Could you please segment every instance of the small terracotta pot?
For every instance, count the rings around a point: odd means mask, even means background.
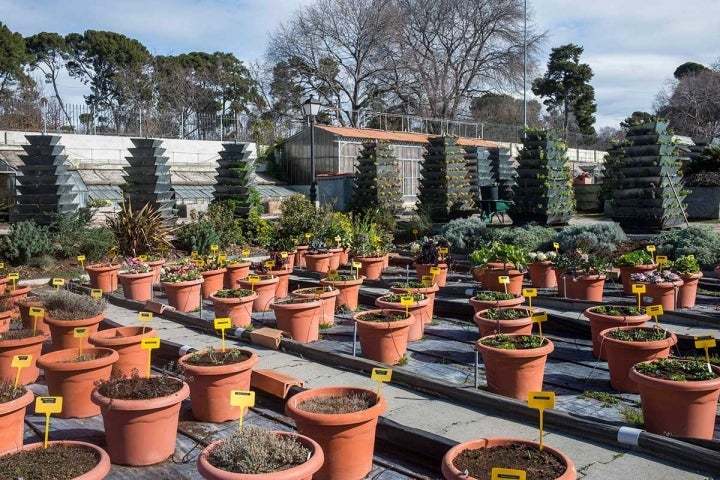
[[[102,480],[109,474],[111,467],[111,463],[110,458],[104,450],[96,445],[86,442],[71,440],[62,440],[58,441],[49,441],[47,446],[62,445],[70,447],[80,447],[85,448],[94,452],[99,460],[97,464],[89,471],[75,478],[75,480]],[[43,442],[21,445],[21,450],[25,451],[45,448]],[[2,453],[3,456],[7,455],[11,455],[18,450],[14,449],[11,451],[6,451]]]
[[[328,291],[324,288],[319,289],[311,288],[302,288],[304,289],[293,290],[292,296],[300,298],[316,298],[320,300],[322,307],[321,316],[319,320],[320,325],[330,326],[335,324],[334,316],[335,316],[336,299],[340,292],[338,289],[334,288]],[[318,291],[322,289],[322,293]]]
[[[32,357],[29,366],[21,369],[18,382],[23,385],[27,385],[35,382],[39,375],[39,370],[36,363],[41,354],[43,344],[48,338],[46,335],[38,331],[36,336],[26,338],[11,340],[0,340],[0,378],[7,378],[14,379],[17,374],[17,369],[11,365],[15,355],[29,355]]]
[[[438,265],[424,264],[419,264],[415,263],[414,265],[418,278],[422,279],[423,276],[433,276],[433,280],[435,284],[439,287],[445,286],[447,281],[448,265],[445,263],[439,263]],[[440,269],[440,273],[433,275],[430,272],[430,268],[434,267],[436,266]]]
[[[384,268],[384,263],[385,257],[357,257],[352,260],[362,263],[362,265],[360,269],[359,276],[363,276],[368,280],[376,280],[380,279]]]
[[[191,312],[197,310],[200,306],[200,298],[203,279],[192,280],[179,282],[161,282],[166,293],[168,304],[181,312]]]
[[[480,337],[497,334],[521,334],[528,335],[532,333],[532,321],[531,316],[514,319],[499,320],[486,318],[487,309],[481,310],[474,314],[473,319],[479,329]]]
[[[421,315],[425,324],[431,323],[434,315],[434,302],[436,294],[439,290],[439,286],[436,284],[431,285],[433,286],[417,288],[408,288],[391,286],[390,291],[394,293],[421,293],[425,295],[429,301],[428,305],[425,308]]]
[[[52,342],[52,350],[57,351],[57,350],[79,348],[81,344],[83,349],[93,346],[89,342],[89,337],[77,338],[74,337],[74,329],[78,327],[88,327],[89,336],[97,332],[99,327],[100,322],[104,319],[105,313],[100,313],[99,315],[85,319],[67,320],[60,320],[50,317],[46,314],[44,321],[49,326]]]
[[[632,283],[638,283],[631,280],[631,275],[635,273],[648,273],[657,270],[657,265],[653,264],[651,265],[620,266],[616,267],[620,270],[620,278],[623,289],[623,294],[628,295],[635,295],[632,291]]]
[[[674,311],[679,294],[679,289],[683,284],[682,279],[675,282],[649,283],[644,283],[646,286],[646,293],[642,294],[641,297],[642,305],[646,306],[659,304],[663,306],[663,311]]]
[[[299,245],[296,247],[295,262],[295,266],[300,267],[305,267],[306,265],[305,260],[305,256],[310,245]]]
[[[405,316],[405,312],[400,310],[369,310],[355,314],[352,319],[357,323],[358,335],[363,357],[372,360],[391,365],[397,364],[406,355],[409,331],[411,326],[417,321],[411,313],[405,320],[389,321],[367,321],[362,319],[372,314],[380,312],[386,314]]]
[[[223,289],[233,289],[237,287],[237,280],[247,277],[249,275],[251,262],[240,262],[238,263],[230,263],[225,265],[226,271],[223,277]]]
[[[528,265],[529,273],[532,286],[536,288],[553,288],[557,286],[557,282],[555,274],[552,267],[553,263],[550,261],[539,261],[537,262],[533,262]]]
[[[45,313],[36,317],[37,319],[30,315],[30,308],[36,307],[41,308],[44,306],[43,301],[31,299],[36,297],[32,297],[15,303],[17,304],[23,328],[30,328],[49,336],[50,334],[50,327],[44,322]]]
[[[406,311],[414,316],[415,321],[410,327],[408,338],[409,342],[417,341],[423,338],[424,334],[424,327],[427,322],[426,321],[427,312],[426,308],[429,303],[429,299],[426,298],[415,302],[414,304],[407,307],[399,302],[394,302],[386,301],[384,296],[375,299],[375,306],[381,309]]]
[[[152,268],[154,275],[152,281],[155,284],[160,283],[160,279],[162,271],[162,267],[165,263],[165,259],[160,259],[153,261],[147,261],[146,263]]]
[[[203,278],[202,289],[202,299],[208,299],[213,294],[219,290],[223,289],[224,281],[224,275],[227,271],[226,268],[219,268],[221,269],[209,270],[201,272]]]
[[[242,288],[252,290],[259,295],[253,302],[253,311],[267,311],[270,309],[270,305],[276,297],[275,294],[279,278],[272,275],[267,275],[266,278],[261,277],[257,283],[252,284],[245,278],[238,280],[235,289],[238,285]]]
[[[324,279],[319,280],[322,285],[331,286],[340,292],[336,298],[336,308],[345,305],[350,311],[356,311],[358,308],[359,289],[363,282],[363,276],[356,279],[340,281]]]
[[[22,301],[26,299],[31,290],[30,286],[21,285],[17,285],[14,290],[12,287],[7,287],[11,289],[6,291],[3,296],[2,294],[2,299],[8,306],[12,306],[12,316],[18,316],[20,313],[18,308],[17,303]]]
[[[233,326],[242,328],[250,326],[252,322],[252,310],[253,302],[257,299],[258,295],[255,291],[252,294],[245,297],[221,298],[214,295],[210,297],[213,303],[216,318],[230,318]]]
[[[329,270],[338,270],[340,266],[341,262],[341,257],[343,250],[342,248],[332,248],[329,250],[332,255],[329,261]]]
[[[144,302],[152,298],[152,287],[155,276],[155,271],[144,273],[136,273],[134,274],[118,272],[118,279],[122,287],[125,298],[141,302]]]
[[[144,372],[147,368],[148,356],[148,351],[141,348],[142,339],[157,337],[157,331],[151,327],[133,326],[127,326],[107,329],[97,332],[89,336],[89,343],[94,346],[115,350],[119,356],[118,360],[112,365],[112,376],[131,376],[135,369],[138,373]]]
[[[506,291],[511,294],[516,295],[520,295],[522,292],[522,287],[525,273],[515,269],[486,269],[483,285],[483,289],[497,291]],[[507,291],[505,288],[505,284],[501,284],[498,278],[502,276],[506,276],[509,277],[509,284],[507,284]]]
[[[24,422],[26,410],[26,407],[34,401],[35,396],[33,392],[25,387],[25,393],[20,397],[8,402],[0,403],[0,429],[3,433],[0,437],[0,452],[13,451],[20,449],[23,445],[24,432],[25,426]]]
[[[117,290],[118,282],[118,272],[122,264],[110,265],[103,265],[97,264],[85,266],[85,269],[90,278],[90,284],[92,288],[100,289],[105,293],[110,293]]]
[[[320,273],[327,273],[330,268],[330,260],[333,254],[328,252],[329,253],[322,253],[314,254],[306,253],[304,257],[305,261],[308,271]]]
[[[606,360],[605,354],[600,350],[601,340],[600,333],[609,328],[613,328],[627,326],[637,327],[642,325],[651,320],[650,316],[645,314],[625,316],[619,316],[603,314],[594,312],[595,307],[590,307],[582,313],[589,320],[591,332],[593,356],[601,360]]]
[[[565,282],[566,296],[571,299],[578,299],[601,303],[603,299],[604,286],[606,278],[606,275],[584,275],[579,277],[566,276]]]
[[[319,337],[319,330],[320,318],[322,314],[322,302],[318,299],[307,302],[288,303],[280,302],[275,302],[270,304],[270,308],[274,311],[278,329],[279,329],[289,334],[291,338],[300,343],[307,343],[317,341]]]
[[[677,306],[679,308],[690,308],[695,307],[697,290],[699,281],[703,276],[702,271],[695,274],[686,274],[680,275],[683,282],[678,291]]]
[[[275,298],[280,298],[284,297],[288,295],[289,285],[289,275],[292,271],[288,269],[282,269],[280,270],[272,270],[268,271],[268,274],[278,277],[278,281],[275,288]]]

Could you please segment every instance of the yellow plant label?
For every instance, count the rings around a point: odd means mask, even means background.
[[[140,262],[147,262],[148,258],[147,255],[141,255],[137,257]]]
[[[204,260],[198,258],[193,262],[199,267],[204,267],[206,263],[205,262]]]
[[[536,297],[538,292],[536,288],[526,288],[522,289],[522,294],[524,297],[531,298]]]
[[[232,326],[231,319],[228,317],[223,317],[219,318],[215,318],[214,321],[214,328],[217,330],[223,330],[231,327]]]
[[[434,275],[437,275],[441,273],[441,269],[438,267],[430,267],[429,272]]]
[[[288,258],[288,252],[284,251],[283,251],[281,252],[280,253],[280,257],[284,259]]]
[[[30,307],[29,312],[30,316],[36,317],[44,315],[45,311],[43,307]]]
[[[382,368],[373,368],[371,375],[371,380],[379,382],[390,382],[392,375],[392,369]]]
[[[248,249],[243,249],[241,252],[241,253],[243,256],[244,257],[248,257],[250,255],[251,251]]]
[[[427,287],[431,287],[434,283],[434,281],[433,276],[427,275],[429,276],[422,276],[421,278],[421,282]]]
[[[526,472],[522,470],[494,467],[491,471],[491,480],[526,480]]]
[[[501,284],[508,284],[510,283],[510,279],[509,276],[499,276],[498,278],[498,282]]]
[[[18,280],[19,278],[19,273],[15,272],[12,272],[7,274],[7,276],[9,280]]]
[[[214,244],[210,246],[210,250],[213,252],[215,252],[219,250],[219,246],[216,244]]]
[[[319,295],[318,296],[322,295],[327,291],[322,287],[317,287],[319,288],[315,288],[315,295]]]
[[[191,251],[191,258],[195,258],[199,256],[199,255],[198,251]]]
[[[547,312],[539,312],[537,313],[533,313],[531,317],[532,324],[533,323],[537,323],[544,322],[548,320]]]
[[[352,267],[353,268],[358,269],[362,267],[362,263],[361,262],[357,262],[353,261],[351,265]]]
[[[87,327],[75,327],[73,331],[73,337],[76,338],[84,338],[89,336],[89,328]]]
[[[4,269],[5,267],[4,262],[0,262],[0,269]]]
[[[650,252],[655,252],[656,250],[656,249],[655,245],[647,245],[646,248],[647,251]]]
[[[408,306],[412,305],[416,302],[415,301],[414,297],[411,295],[404,295],[400,297],[400,301],[401,305]]]
[[[222,254],[218,254],[218,261],[223,262],[225,262],[227,259],[227,255],[223,253]]]
[[[153,313],[151,312],[143,311],[138,313],[138,317],[140,322],[145,323],[151,321],[153,317]]]
[[[541,392],[530,392],[528,395],[528,407],[538,409],[550,409],[554,408],[555,404],[555,393],[551,391],[545,391]]]
[[[42,396],[36,398],[35,407],[35,413],[52,414],[61,413],[63,404],[63,398],[59,396]]]
[[[632,284],[632,293],[646,293],[646,285],[644,284]]]
[[[52,285],[57,287],[64,286],[65,284],[65,280],[62,278],[53,278],[52,281]]]
[[[716,347],[716,341],[714,335],[704,335],[702,336],[695,336],[694,338],[695,348],[699,349],[712,348]]]
[[[156,349],[160,347],[160,338],[156,337],[152,337],[148,338],[143,338],[141,341],[141,349],[147,350],[151,350]]]
[[[310,239],[312,236],[312,234],[310,233],[305,233],[305,237],[306,239]]]
[[[231,390],[230,395],[230,402],[231,406],[240,407],[254,407],[255,403],[255,392],[251,391]]]
[[[339,243],[341,241],[341,237],[339,235],[334,238],[334,239],[336,243]]]
[[[100,289],[91,289],[90,294],[91,297],[96,298],[101,298],[103,295],[103,291]]]
[[[23,355],[14,355],[11,362],[11,367],[16,368],[23,368],[30,367],[32,361],[33,355],[25,354]]]
[[[84,262],[86,259],[85,255],[78,255],[77,257],[77,261],[82,262]]]
[[[439,247],[438,249],[438,253],[442,255],[444,255],[448,254],[449,250],[447,247]]]
[[[553,248],[557,250],[558,248],[559,250],[560,244],[558,242],[553,242]]]
[[[655,260],[658,265],[663,265],[668,263],[668,257],[664,255],[659,255],[655,257]]]
[[[275,262],[272,260],[268,260],[264,262],[265,267],[268,268],[272,268],[275,266]]]
[[[258,275],[250,275],[247,277],[247,281],[252,284],[254,284],[260,281],[260,279]]]
[[[646,307],[646,313],[652,316],[661,315],[663,314],[663,309],[662,305],[652,305]]]
[[[416,235],[418,234],[418,229],[413,229],[412,232],[415,236]]]

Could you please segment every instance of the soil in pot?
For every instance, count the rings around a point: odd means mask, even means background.
[[[463,472],[467,471],[470,477],[480,480],[491,480],[491,472],[494,467],[522,470],[526,472],[527,478],[537,480],[552,480],[561,477],[568,468],[557,457],[546,450],[541,451],[537,446],[523,443],[512,443],[507,445],[498,445],[490,448],[468,449],[464,450],[458,454],[453,463],[456,468]]]
[[[57,441],[48,443],[47,448],[43,448],[43,443],[27,445],[21,450],[0,456],[0,478],[22,478],[36,480],[70,480],[78,478],[89,479],[103,479],[110,471],[110,460],[107,454],[102,449],[89,443],[73,441]]]

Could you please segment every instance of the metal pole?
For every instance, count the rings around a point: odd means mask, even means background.
[[[353,322],[353,357],[357,356],[357,322]]]
[[[524,33],[523,56],[523,140],[525,137],[525,132],[527,129],[527,99],[526,88],[527,66],[527,0],[524,0]]]
[[[315,118],[311,114],[310,119],[310,159],[311,175],[310,194],[309,194],[311,203],[316,206],[317,198],[316,166],[315,163],[315,153],[314,149],[315,143],[315,134],[314,130]]]
[[[479,361],[479,353],[477,349],[477,347],[475,347],[475,358],[474,379],[474,386],[477,390],[479,383],[478,377]]]

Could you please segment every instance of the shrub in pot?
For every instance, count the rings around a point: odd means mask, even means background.
[[[13,357],[17,355],[31,355],[31,360],[30,365],[20,370],[19,383],[25,385],[35,382],[39,375],[39,370],[36,363],[41,354],[43,344],[48,337],[40,332],[35,332],[31,329],[27,328],[10,330],[0,335],[0,378],[15,378],[17,370],[12,365]]]
[[[632,288],[633,281],[630,276],[635,273],[642,273],[654,271],[657,267],[650,253],[645,250],[635,250],[624,254],[615,259],[614,264],[620,271],[620,277],[623,288],[623,293],[627,295],[633,295]]]
[[[671,265],[671,270],[675,273],[679,275],[683,283],[678,289],[677,308],[690,308],[695,307],[697,290],[699,281],[703,276],[698,262],[693,255],[685,255],[677,258]]]
[[[97,332],[100,323],[104,317],[106,302],[103,298],[93,298],[87,295],[82,295],[63,290],[58,290],[40,296],[45,308],[45,323],[49,325],[52,341],[53,350],[77,348],[81,342],[83,349],[91,346],[87,337],[79,339],[74,337],[74,329],[78,327],[87,327],[90,335]]]
[[[166,293],[168,304],[182,312],[190,312],[199,308],[203,279],[201,271],[194,262],[186,259],[182,262],[164,266],[161,275],[161,283]]]
[[[448,268],[448,259],[445,255],[440,253],[441,248],[449,249],[450,245],[447,239],[439,235],[431,238],[426,237],[419,241],[413,242],[411,249],[415,257],[414,264],[418,277],[429,276],[433,276],[433,281],[438,287],[442,287],[446,285]],[[436,267],[440,269],[440,273],[435,275],[430,272],[431,267]]]
[[[152,299],[152,287],[156,274],[154,269],[149,264],[134,257],[128,258],[124,261],[118,274],[119,281],[122,286],[124,296],[129,299],[142,302]]]
[[[406,282],[398,282],[391,284],[390,289],[391,293],[398,293],[402,294],[407,293],[418,294],[424,294],[429,301],[426,307],[421,313],[424,323],[431,323],[434,313],[434,302],[436,293],[439,291],[439,287],[437,283],[430,285],[421,282],[413,281]]]
[[[423,293],[413,293],[403,294],[392,293],[381,296],[375,299],[375,305],[379,308],[393,310],[405,310],[415,318],[415,322],[411,325],[408,337],[408,341],[412,342],[422,339],[424,335],[424,327],[426,323],[430,323],[431,320],[427,318],[427,307],[430,301]],[[413,305],[402,305],[402,297],[412,297]]]
[[[321,284],[337,289],[339,293],[336,299],[336,309],[344,307],[351,311],[356,311],[358,307],[359,290],[365,277],[357,277],[353,275],[332,275],[320,280]]]

